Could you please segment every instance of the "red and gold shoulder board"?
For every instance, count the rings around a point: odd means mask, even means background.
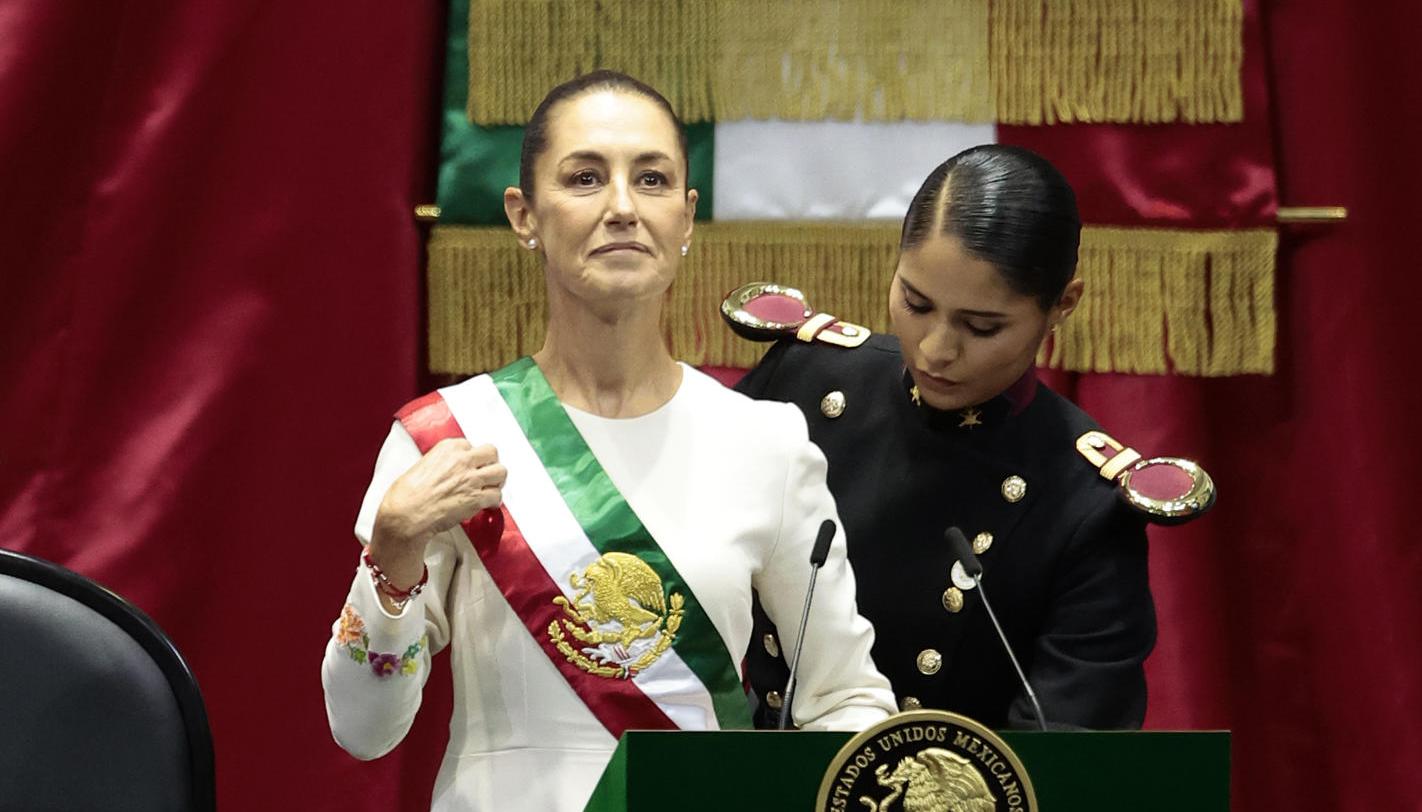
[[[1100,431],[1088,431],[1076,440],[1077,451],[1097,468],[1102,477],[1115,483],[1123,501],[1146,516],[1149,521],[1160,524],[1181,524],[1202,515],[1213,506],[1216,494],[1214,484],[1206,471],[1195,462],[1178,457],[1159,457],[1143,459],[1141,454]]]
[[[830,314],[815,312],[799,289],[765,282],[758,282],[739,287],[727,295],[720,308],[721,315],[736,334],[751,341],[772,341],[791,335],[804,342],[818,341],[842,347],[852,348],[863,344],[872,333],[868,328],[840,320]]]

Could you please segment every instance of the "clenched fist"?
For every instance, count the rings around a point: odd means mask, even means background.
[[[498,461],[496,449],[492,445],[473,446],[464,438],[447,438],[438,443],[388,489],[377,512],[370,547],[371,558],[397,586],[412,585],[421,578],[426,543],[435,535],[465,521],[483,509],[500,506],[507,470]]]

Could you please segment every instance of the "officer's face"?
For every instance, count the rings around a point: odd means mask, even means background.
[[[979,404],[1003,392],[1028,370],[1049,327],[1065,315],[1062,305],[1044,312],[1035,298],[1016,293],[990,263],[967,254],[957,238],[937,235],[901,255],[890,289],[890,317],[909,369],[924,402],[937,409],[951,410]],[[1069,304],[1074,304],[1081,282],[1074,281]]]
[[[545,259],[550,301],[578,302],[598,310],[656,300],[671,286],[681,259],[681,246],[690,241],[697,193],[686,189],[685,159],[673,120],[654,102],[637,94],[612,89],[585,93],[557,104],[548,115],[547,146],[534,162],[532,201],[514,186],[505,192],[505,210],[525,247],[532,238]]]

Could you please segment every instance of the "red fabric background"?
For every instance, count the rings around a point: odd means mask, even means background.
[[[430,196],[442,5],[436,0],[390,5],[229,2],[220,4],[0,0],[0,506],[0,544],[60,561],[127,595],[168,629],[198,672],[213,720],[223,809],[425,809],[447,717],[447,676],[441,674],[415,732],[394,756],[362,766],[331,744],[321,704],[317,662],[356,557],[349,527],[391,411],[418,390],[420,241],[409,206]],[[1404,2],[1355,7],[1318,0],[1294,0],[1265,11],[1282,202],[1346,204],[1353,214],[1346,226],[1286,229],[1281,257],[1279,375],[1209,381],[1105,376],[1053,380],[1138,449],[1193,454],[1208,463],[1225,496],[1201,523],[1155,535],[1152,566],[1163,632],[1150,668],[1150,726],[1234,728],[1236,809],[1410,809],[1422,795],[1422,592],[1422,553],[1405,522],[1421,402],[1404,362],[1418,289],[1411,231],[1422,174],[1414,157],[1422,132],[1410,79],[1422,13]]]
[[[1070,181],[1077,195],[1083,222],[1093,225],[1151,226],[1171,228],[1244,228],[1274,225],[1278,202],[1267,60],[1260,0],[1242,0],[1244,11],[1242,88],[1245,120],[1238,124],[1163,125],[1105,124],[1061,126],[998,126],[998,142],[1028,148],[1048,158]]]

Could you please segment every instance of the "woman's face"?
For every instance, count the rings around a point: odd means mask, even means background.
[[[1017,294],[990,263],[966,253],[957,237],[935,235],[902,254],[890,287],[890,314],[894,332],[900,340],[907,367],[925,404],[941,410],[960,409],[987,401],[1013,385],[1030,367],[1047,330],[1067,314],[1078,300],[1082,282],[1073,279],[1057,306],[1044,312],[1035,297]]]
[[[681,257],[681,246],[690,241],[697,193],[687,190],[682,151],[673,122],[658,104],[636,93],[600,89],[559,103],[548,113],[546,149],[535,159],[533,200],[529,202],[513,188],[506,195],[506,210],[523,243],[534,237],[545,257],[549,282],[584,302],[617,304],[661,296],[673,282]]]

